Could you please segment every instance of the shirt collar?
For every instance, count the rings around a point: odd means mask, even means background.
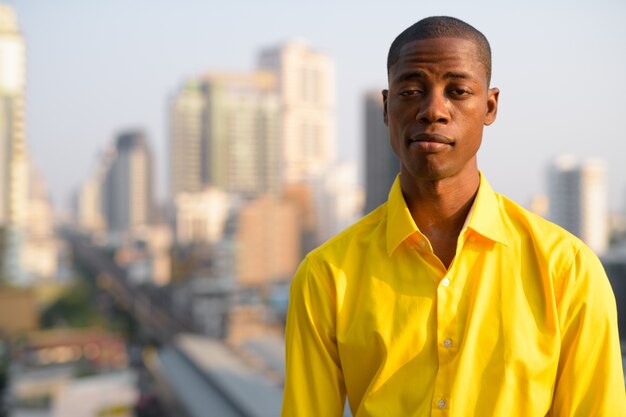
[[[474,206],[474,210],[471,212],[467,228],[493,241],[498,242],[507,246],[509,245],[500,209],[500,202],[497,195],[493,190],[481,171],[480,174],[480,183]]]
[[[478,192],[464,229],[470,229],[483,236],[493,241],[508,245],[508,242],[499,209],[499,204],[497,196],[481,172]],[[419,230],[412,217],[404,199],[400,184],[400,177],[398,174],[388,195],[388,212],[386,236],[387,244],[387,252],[390,256],[400,244],[410,236]]]

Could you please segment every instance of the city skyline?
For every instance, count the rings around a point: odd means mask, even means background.
[[[366,91],[385,87],[385,58],[389,44],[397,32],[422,17],[436,13],[458,16],[482,30],[491,42],[494,53],[494,85],[501,88],[500,113],[495,125],[485,130],[485,139],[479,157],[480,165],[495,189],[526,206],[533,194],[546,191],[545,174],[549,161],[558,153],[601,158],[607,161],[611,209],[624,211],[626,165],[619,162],[626,151],[622,133],[615,121],[626,113],[626,105],[619,99],[626,90],[626,85],[610,82],[611,74],[626,71],[626,54],[620,46],[626,38],[626,28],[618,23],[626,16],[626,5],[608,1],[589,6],[560,3],[547,6],[529,5],[513,9],[487,2],[479,9],[459,3],[443,6],[418,6],[408,2],[396,2],[395,8],[350,2],[332,6],[329,2],[290,9],[285,2],[275,1],[262,6],[253,3],[212,7],[197,1],[175,8],[173,2],[136,2],[132,4],[58,1],[54,5],[15,0],[8,3],[14,7],[27,44],[28,73],[27,86],[27,139],[33,158],[42,171],[57,207],[65,207],[68,196],[80,186],[76,179],[90,175],[98,152],[120,131],[136,128],[145,129],[155,151],[159,198],[166,195],[167,100],[184,79],[214,70],[251,71],[258,52],[300,35],[313,48],[329,55],[337,64],[337,144],[341,159],[364,160],[364,139],[361,97]],[[72,155],[60,154],[58,150],[72,147]],[[391,18],[401,10],[401,18]]]

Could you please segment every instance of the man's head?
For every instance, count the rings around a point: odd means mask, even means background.
[[[437,181],[449,178],[465,179],[478,177],[476,154],[481,144],[483,127],[495,122],[499,92],[497,88],[489,88],[490,66],[490,49],[485,37],[469,25],[457,19],[446,17],[434,17],[422,20],[401,33],[391,45],[388,60],[389,89],[383,91],[384,105],[384,119],[389,128],[391,145],[401,161],[401,181]]]
[[[488,41],[482,33],[472,26],[457,18],[445,16],[434,16],[420,20],[409,27],[399,34],[392,43],[389,50],[387,60],[387,72],[398,60],[402,47],[407,43],[418,40],[449,37],[447,38],[454,38],[465,39],[473,42],[477,48],[477,55],[479,60],[486,70],[487,80],[489,86],[491,75],[491,49]]]

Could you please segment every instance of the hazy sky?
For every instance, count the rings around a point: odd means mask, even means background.
[[[492,85],[501,88],[498,120],[486,131],[478,163],[495,189],[526,205],[531,195],[545,190],[545,168],[555,154],[568,153],[581,158],[599,157],[608,163],[612,209],[622,209],[626,206],[626,31],[626,1],[620,0],[515,2],[509,5],[502,1],[362,1],[319,0],[307,2],[281,0],[249,1],[171,0],[0,0],[14,6],[27,44],[27,130],[30,153],[42,173],[57,204],[63,206],[68,195],[93,172],[98,151],[103,149],[119,131],[130,128],[145,128],[156,156],[159,183],[166,183],[167,100],[185,78],[211,70],[254,70],[258,50],[294,38],[306,39],[311,46],[330,55],[336,63],[337,97],[337,136],[342,159],[361,158],[363,134],[362,98],[365,91],[386,87],[386,55],[389,44],[401,30],[423,17],[444,14],[462,18],[482,31],[491,42],[494,62]]]

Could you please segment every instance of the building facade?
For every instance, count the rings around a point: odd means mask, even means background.
[[[42,175],[31,165],[29,175],[29,187],[27,209],[26,214],[27,220],[23,230],[23,244],[21,254],[21,265],[29,279],[28,281],[40,279],[50,279],[58,277],[61,242],[56,238],[54,213]]]
[[[281,150],[280,159],[283,183],[295,183],[307,180],[312,176],[319,175],[335,160],[335,85],[334,64],[330,57],[314,50],[302,42],[290,42],[283,45],[263,50],[259,57],[258,64],[260,69],[270,71],[275,74],[278,80],[277,88],[279,93],[281,118],[280,135]]]
[[[190,78],[170,101],[170,108],[169,179],[169,195],[175,199],[180,193],[192,193],[200,191],[203,187],[203,160],[201,156],[203,152],[203,137],[205,110],[205,99],[201,82]]]
[[[170,151],[170,193],[173,202],[182,193],[196,193],[208,186],[217,187],[229,192],[253,195],[269,192],[275,193],[280,189],[279,134],[279,104],[276,92],[276,79],[273,73],[259,71],[243,73],[228,72],[210,73],[197,80],[189,80],[173,99],[171,108]]]
[[[0,224],[23,224],[23,218],[20,214],[25,212],[24,207],[27,196],[27,170],[24,115],[25,83],[25,45],[19,30],[16,17],[13,9],[5,5],[0,5]]]
[[[276,192],[279,186],[278,165],[278,129],[279,113],[278,100],[275,92],[276,78],[269,72],[253,72],[251,73],[210,73],[204,79],[206,95],[205,142],[203,152],[205,184],[223,189],[229,192],[256,195],[266,192]]]
[[[549,167],[548,174],[549,219],[558,224],[580,238],[597,253],[602,253],[607,249],[609,240],[608,197],[606,166],[602,160],[588,160],[581,162],[570,156],[560,156],[555,159]]]
[[[355,223],[362,215],[364,196],[363,188],[358,185],[356,162],[344,162],[331,167],[325,176],[321,177],[321,181],[314,186],[315,200],[318,205],[314,210],[317,214],[318,224],[316,228],[316,242],[323,242]]]
[[[26,77],[25,50],[25,43],[20,33],[16,16],[12,8],[6,5],[0,5],[0,226],[3,230],[2,254],[0,254],[2,276],[3,274],[8,281],[19,282],[24,279],[20,260],[23,247],[23,228],[26,222],[28,183],[28,160],[27,155],[24,110]]]
[[[242,287],[266,287],[274,282],[288,280],[293,276],[301,259],[300,243],[301,229],[301,220],[296,206],[291,202],[266,195],[247,203],[239,212],[236,223],[235,250],[235,279],[237,284]]]
[[[365,170],[366,192],[364,212],[368,213],[386,201],[392,184],[400,169],[400,163],[389,142],[389,132],[383,118],[383,102],[381,90],[367,92],[364,98],[364,125],[365,147]]]
[[[228,218],[230,205],[229,195],[222,190],[215,188],[208,188],[198,193],[182,193],[177,196],[175,201],[176,211],[176,240],[178,244],[183,246],[195,244],[214,244],[218,242],[222,239],[226,222]]]
[[[114,241],[118,241],[135,234],[151,223],[153,210],[153,183],[152,156],[145,135],[139,131],[129,131],[119,135],[116,144],[116,150],[105,175],[102,200],[107,228],[107,232]]]
[[[106,182],[111,166],[117,155],[116,144],[112,143],[102,152],[98,155],[95,168],[94,173],[85,180],[77,191],[75,201],[75,224],[81,232],[100,240],[106,240],[107,220],[105,213],[107,207],[106,200]]]

